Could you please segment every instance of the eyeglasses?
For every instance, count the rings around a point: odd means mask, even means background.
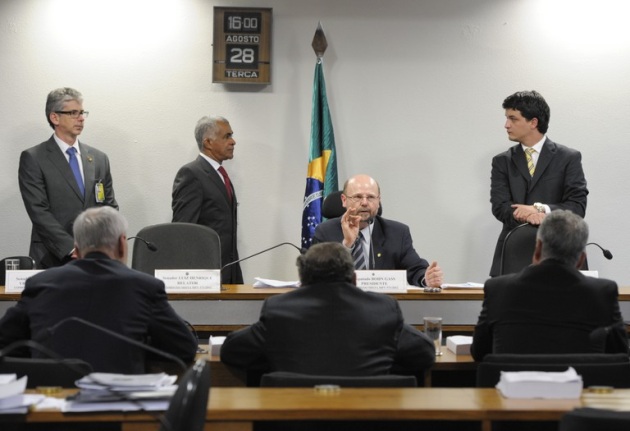
[[[77,110],[73,110],[69,111],[55,111],[55,113],[60,114],[64,114],[69,116],[74,119],[76,119],[80,117],[78,116],[82,116],[86,119],[89,115],[89,111]]]
[[[372,203],[377,202],[380,198],[380,196],[368,195],[355,195],[351,196],[345,195],[347,199],[354,203],[358,203],[365,199],[370,203]]]

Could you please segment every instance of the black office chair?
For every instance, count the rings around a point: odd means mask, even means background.
[[[199,359],[182,377],[178,383],[178,387],[170,402],[164,418],[165,423],[161,423],[160,431],[201,431],[204,427],[210,388],[210,365],[205,359]]]
[[[417,387],[417,382],[415,376],[391,375],[363,376],[336,376],[316,375],[288,372],[271,372],[263,375],[261,379],[261,387],[312,387],[320,385],[336,385],[342,387]]]
[[[532,258],[534,253],[536,242],[536,238],[538,227],[527,223],[524,223],[511,230],[505,237],[501,253],[500,270],[500,275],[502,275],[519,272],[524,268],[532,263]]]
[[[86,375],[90,374],[93,370],[90,364],[80,359],[65,359],[31,358],[5,357],[0,358],[0,374],[16,374],[18,378],[28,375],[27,388],[33,388],[45,386],[52,387],[75,388],[75,382]]]
[[[328,219],[342,216],[345,212],[347,210],[343,207],[341,199],[342,191],[337,191],[331,193],[324,199],[322,207],[322,216]],[[382,204],[379,204],[377,215],[382,216]]]
[[[138,237],[150,242],[157,247],[156,251],[151,251],[141,239],[134,242],[131,267],[135,269],[153,275],[156,269],[221,269],[221,251],[220,238],[214,230],[206,226],[189,223],[164,223],[145,227],[137,233]]]
[[[477,387],[495,387],[499,380],[501,371],[566,371],[568,367],[573,367],[578,374],[582,376],[584,387],[593,386],[610,386],[618,388],[630,388],[630,361],[628,355],[624,353],[609,354],[601,353],[581,353],[577,354],[490,354],[485,356],[482,362],[477,365]]]
[[[559,431],[625,431],[630,430],[630,412],[626,411],[618,411],[590,408],[579,408],[565,414],[560,421]]]
[[[7,257],[0,261],[0,285],[4,286],[6,282],[6,261],[9,259],[19,259],[20,270],[27,270],[36,269],[35,260],[29,256],[13,256],[11,257]]]

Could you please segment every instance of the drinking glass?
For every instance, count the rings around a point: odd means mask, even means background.
[[[425,334],[433,341],[435,348],[435,353],[437,357],[442,355],[441,347],[442,341],[442,317],[424,317],[424,324]]]

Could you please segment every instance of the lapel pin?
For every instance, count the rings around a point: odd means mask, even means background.
[[[88,162],[91,162],[89,163],[93,162],[93,158],[92,156],[88,156],[87,158]]]

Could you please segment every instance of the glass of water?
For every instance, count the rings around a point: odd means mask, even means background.
[[[437,357],[442,355],[441,347],[442,341],[442,317],[424,317],[424,326],[425,334],[433,341],[435,348],[435,353]]]

